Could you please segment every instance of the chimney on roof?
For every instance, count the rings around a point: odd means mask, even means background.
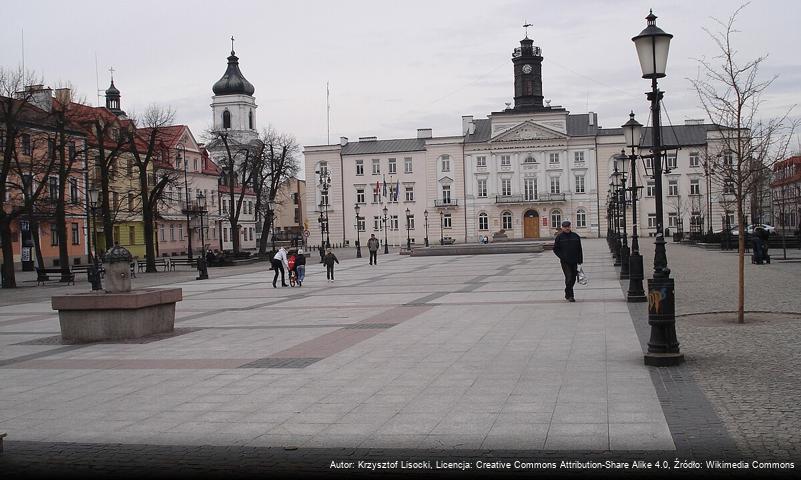
[[[359,142],[372,142],[377,141],[377,137],[375,136],[371,136],[369,137],[359,137]]]
[[[431,128],[424,128],[420,129],[417,129],[417,138],[420,139],[424,139],[433,138],[433,133]]]
[[[470,130],[471,125],[473,125],[473,116],[471,115],[466,115],[462,116],[462,127],[463,135],[467,135],[467,134],[471,133]]]
[[[702,119],[685,119],[685,125],[702,125],[704,124],[704,120]]]
[[[71,92],[71,88],[56,88],[55,91],[55,97],[60,104],[65,105],[72,101]]]
[[[596,125],[597,121],[597,118],[595,113],[593,112],[588,112],[588,124],[589,126],[593,126]]]
[[[348,144],[348,138],[343,136],[341,137],[340,138],[340,145],[344,147],[345,146]]]
[[[47,112],[52,111],[52,89],[40,84],[32,85],[26,87],[24,92],[21,94],[21,98],[28,98],[31,104]]]

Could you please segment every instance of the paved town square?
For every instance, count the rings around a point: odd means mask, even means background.
[[[355,258],[343,259],[333,283],[326,282],[322,268],[311,259],[303,288],[271,288],[272,272],[251,265],[248,272],[222,276],[226,269],[212,269],[212,279],[164,284],[183,288],[184,300],[177,305],[175,334],[119,343],[61,345],[57,318],[48,298],[20,304],[4,292],[0,324],[0,429],[8,433],[0,465],[31,469],[37,451],[65,452],[64,464],[98,461],[112,471],[123,467],[108,458],[133,454],[128,462],[147,465],[147,448],[158,448],[160,459],[177,448],[194,448],[196,453],[219,447],[266,452],[257,457],[281,464],[287,454],[311,469],[326,470],[331,459],[367,459],[379,452],[424,460],[432,455],[480,455],[522,452],[563,456],[598,455],[597,459],[644,455],[650,458],[713,458],[785,461],[798,458],[798,404],[786,400],[798,397],[797,374],[771,370],[798,353],[797,316],[739,327],[723,322],[696,325],[679,311],[680,339],[688,361],[682,367],[656,368],[643,366],[643,340],[648,338],[644,304],[627,304],[604,240],[585,239],[585,264],[590,284],[576,289],[577,303],[565,302],[559,260],[549,251],[531,254],[419,257],[380,255],[377,267]],[[757,356],[778,360],[758,369],[775,376],[769,383],[741,365]],[[676,246],[670,250],[677,264],[692,263],[697,247]],[[745,343],[764,348],[788,334],[773,350],[730,352]],[[789,262],[771,267],[797,276],[799,264]],[[728,367],[710,357],[744,360]],[[718,262],[731,262],[728,253],[712,252]],[[748,396],[736,391],[739,382],[749,390]],[[209,468],[208,458],[190,460]],[[751,340],[729,331],[740,328]]]

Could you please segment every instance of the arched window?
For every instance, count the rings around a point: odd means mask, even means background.
[[[482,212],[483,213],[480,213],[478,218],[479,230],[488,230],[488,217],[486,213]]]
[[[511,212],[505,210],[502,214],[502,228],[505,230],[511,230],[512,228],[512,216]]]
[[[584,209],[578,209],[576,213],[576,227],[578,228],[582,228],[586,227],[586,213]]]
[[[254,128],[253,114],[252,110],[250,111],[249,112],[249,129],[253,130]]]
[[[557,228],[561,226],[561,214],[560,210],[556,209],[555,209],[551,211],[551,225],[555,228]]]
[[[231,127],[231,116],[229,111],[225,110],[222,117],[223,123],[223,128],[228,129],[232,128]]]

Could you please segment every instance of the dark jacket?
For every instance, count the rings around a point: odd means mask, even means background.
[[[570,232],[568,233],[562,232],[554,239],[553,251],[563,262],[574,265],[583,263],[583,254],[580,236],[574,232]]]
[[[323,263],[327,266],[333,266],[335,261],[338,265],[339,262],[335,254],[331,253],[327,253],[324,258],[324,259]]]
[[[372,237],[368,240],[367,244],[368,250],[372,252],[377,251],[379,248],[379,241],[376,237]]]
[[[297,254],[295,258],[295,266],[302,265],[306,265],[306,259],[304,254]]]

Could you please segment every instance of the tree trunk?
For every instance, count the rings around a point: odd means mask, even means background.
[[[267,251],[267,246],[272,225],[272,220],[265,220],[262,225],[262,231],[260,241],[259,250],[259,254],[265,254]]]
[[[11,218],[6,217],[0,220],[0,242],[2,243],[3,261],[1,269],[2,279],[2,288],[16,288],[16,284],[14,266],[12,235],[10,226]]]
[[[63,181],[59,188],[59,198],[56,204],[55,220],[56,224],[56,234],[58,239],[59,263],[61,270],[61,277],[60,282],[66,282],[70,281],[69,264],[69,256],[67,240],[66,225],[66,219],[65,204],[63,194]]]
[[[745,245],[745,239],[746,235],[745,228],[745,224],[743,216],[743,200],[741,195],[738,195],[737,210],[739,231],[738,240],[738,298],[737,321],[738,324],[744,324],[744,282],[745,284],[744,273]]]
[[[114,228],[110,201],[111,194],[109,186],[109,180],[107,175],[101,175],[101,197],[100,206],[106,249],[107,250],[113,247],[115,241],[113,232]]]
[[[29,222],[36,259],[36,265],[42,268],[45,267],[40,238],[39,231],[39,224],[38,220],[35,220],[32,211],[29,215]]]

